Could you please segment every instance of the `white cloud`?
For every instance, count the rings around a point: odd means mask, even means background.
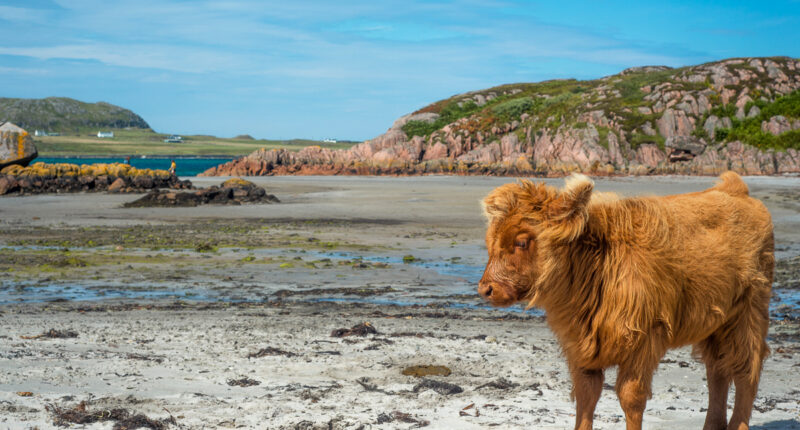
[[[189,73],[202,73],[223,70],[227,68],[241,66],[240,56],[224,54],[218,51],[197,49],[184,49],[179,47],[156,45],[92,44],[75,44],[40,47],[0,47],[0,55],[10,55],[23,56],[46,60],[56,59],[87,60],[97,61],[108,65],[125,67],[157,69]]]

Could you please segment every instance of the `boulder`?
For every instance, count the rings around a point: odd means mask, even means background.
[[[14,177],[9,175],[10,176],[6,176],[0,177],[0,196],[14,191],[18,188],[18,183]]]
[[[27,166],[38,154],[32,138],[25,130],[9,122],[0,123],[0,169],[13,164]]]
[[[704,129],[709,138],[713,141],[715,139],[716,129],[723,128],[722,121],[715,115],[710,115],[706,120],[703,126]]]
[[[651,143],[646,143],[638,146],[635,152],[635,160],[642,165],[648,167],[656,167],[666,159],[666,154],[658,148],[657,144]]]
[[[761,127],[763,131],[775,135],[779,135],[791,130],[792,130],[792,125],[787,118],[781,115],[771,117],[769,121],[763,121]]]
[[[147,189],[153,188],[154,184],[153,178],[149,176],[137,176],[133,178],[133,185],[138,188]]]
[[[124,179],[120,178],[117,178],[116,180],[112,182],[112,184],[108,186],[108,191],[114,193],[122,191],[127,185]]]
[[[666,138],[674,136],[685,136],[690,135],[694,128],[694,124],[692,118],[687,116],[685,111],[679,110],[667,109],[663,114],[656,122],[660,134]]]

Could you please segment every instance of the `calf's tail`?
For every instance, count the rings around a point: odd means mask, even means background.
[[[717,184],[712,189],[726,193],[732,196],[741,197],[749,196],[749,190],[747,186],[738,174],[732,171],[727,171],[720,176]]]

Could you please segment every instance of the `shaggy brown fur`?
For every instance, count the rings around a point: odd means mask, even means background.
[[[737,174],[727,171],[716,186],[705,191],[664,197],[621,198],[609,193],[593,193],[593,182],[581,174],[570,177],[562,190],[528,181],[501,186],[489,194],[483,202],[489,225],[486,237],[489,259],[478,292],[497,307],[521,301],[545,309],[548,322],[561,344],[573,378],[573,395],[577,402],[576,429],[591,429],[594,409],[602,389],[604,368],[619,366],[616,389],[629,429],[640,429],[646,401],[651,394],[651,378],[666,350],[690,344],[706,364],[709,389],[709,406],[704,429],[726,429],[727,394],[731,381],[736,385],[735,406],[727,429],[747,429],[763,362],[769,351],[765,341],[774,264],[772,219],[762,203],[748,196],[748,188]]]

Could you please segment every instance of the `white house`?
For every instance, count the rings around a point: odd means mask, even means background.
[[[114,138],[114,133],[112,132],[106,132],[100,131],[97,133],[97,137],[100,138]]]

